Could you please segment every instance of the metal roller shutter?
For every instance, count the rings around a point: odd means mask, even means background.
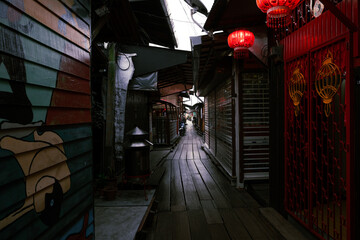
[[[232,176],[232,163],[233,159],[232,138],[232,102],[231,95],[232,91],[231,87],[232,85],[230,77],[225,83],[216,90],[216,144],[216,157],[225,170]]]
[[[205,116],[204,121],[205,129],[204,128],[205,135],[204,133],[205,143],[209,146],[210,146],[210,142],[209,125],[209,109],[208,111],[209,105],[209,99],[207,95],[204,100],[204,105],[205,103],[204,108]]]
[[[209,118],[209,142],[210,143],[209,146],[210,150],[215,157],[216,155],[216,117],[215,98],[215,91],[214,91],[210,93],[208,99],[209,106],[208,110]]]
[[[269,81],[266,73],[242,73],[242,99],[241,103],[242,107],[242,113],[241,120],[243,143],[242,156],[244,165],[243,170],[245,180],[260,179],[267,179],[269,174]]]

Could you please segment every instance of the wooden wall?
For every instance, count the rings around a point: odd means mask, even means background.
[[[58,238],[67,239],[91,237],[93,233],[92,160],[91,104],[90,91],[90,0],[6,0],[0,2],[0,239],[53,239]]]

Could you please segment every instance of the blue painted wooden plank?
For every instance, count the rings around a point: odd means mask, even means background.
[[[55,88],[58,89],[65,90],[69,92],[85,94],[90,95],[90,82],[81,78],[76,77],[65,73],[59,72],[53,69],[50,69],[32,62],[24,61],[26,81],[26,85],[27,91],[31,91],[31,89],[36,89],[36,87],[40,88],[47,89],[52,92]],[[11,77],[10,78],[9,73],[4,64],[0,64],[0,87],[1,91],[6,92],[12,92],[9,80],[18,81],[22,81],[22,79],[17,79],[18,75]],[[7,56],[8,60],[14,62],[19,61],[19,59],[11,56]],[[48,106],[50,103],[50,101],[46,101]],[[46,99],[50,97],[44,98]]]
[[[51,31],[45,26],[34,20],[26,15],[21,15],[21,12],[4,2],[0,2],[0,8],[8,8],[8,10],[21,16],[21,20],[15,23],[9,21],[7,15],[0,15],[0,21],[3,25],[16,31],[20,34],[28,36],[30,38],[35,40],[41,44],[44,44],[53,49],[85,63],[88,65],[90,64],[90,55],[88,49],[84,50],[59,34],[55,32]]]
[[[70,157],[75,156],[79,153],[84,153],[88,151],[92,148],[92,139],[90,138],[85,138],[87,139],[83,139],[76,141],[66,142],[64,143],[64,147],[66,154],[67,157],[68,155],[68,158],[72,158]]]
[[[75,0],[78,2],[88,10],[89,14],[90,17],[91,13],[90,15],[91,10],[91,4],[90,2],[92,1],[88,0]]]
[[[74,126],[70,126],[66,128],[53,130],[57,135],[59,135],[63,142],[65,153],[68,159],[81,154],[91,151],[92,145],[92,138],[91,140],[92,133],[90,125],[78,125]],[[8,158],[14,156],[13,152],[0,148],[0,166],[2,165],[2,163],[7,161],[8,165],[10,160],[5,160]],[[34,133],[32,128],[29,129],[33,131],[31,131],[21,139],[25,141],[34,142]],[[38,131],[38,135],[42,135],[44,131],[48,132],[52,130],[44,130],[42,131]],[[9,132],[9,136],[11,136],[11,132]],[[7,135],[5,133],[2,137]],[[20,133],[16,135],[22,135]],[[2,168],[0,167],[0,171]]]
[[[23,206],[23,202],[26,196],[25,195],[25,183],[23,179],[18,179],[18,180],[10,182],[10,184],[1,185],[0,188],[0,197],[1,195],[0,202],[0,220],[12,213],[14,212]]]
[[[24,183],[24,175],[21,168],[16,159],[13,155],[8,155],[8,156],[0,158],[0,185],[1,187],[5,186],[10,183],[16,184],[14,183],[17,181],[23,181]],[[1,202],[5,199],[1,198],[0,202],[0,209],[4,208],[3,207],[3,203],[2,205]],[[1,191],[6,191],[6,189],[2,189]],[[0,196],[6,196],[2,194],[1,194]],[[19,185],[21,183],[15,183]],[[4,150],[0,150],[1,151],[6,151]],[[1,220],[1,215],[0,218]]]
[[[68,212],[64,217],[60,219],[56,225],[52,228],[52,231],[48,231],[44,233],[41,237],[44,239],[58,239],[64,232],[64,226],[68,226],[74,223],[74,219],[76,219],[81,216],[82,216],[91,209],[92,209],[93,202],[92,195],[86,194],[83,199],[69,211]],[[94,240],[94,235],[93,238]]]
[[[65,192],[59,220],[52,226],[48,226],[43,223],[35,210],[31,210],[0,231],[1,239],[55,239],[69,227],[77,221],[82,214],[92,208],[92,151],[91,124],[64,125],[63,119],[56,117],[62,113],[71,113],[75,118],[70,124],[79,122],[78,115],[90,123],[90,91],[89,84],[90,72],[89,37],[85,37],[84,33],[90,35],[90,5],[86,8],[77,1],[79,7],[65,8],[63,2],[49,0],[48,3],[60,3],[65,10],[64,14],[55,11],[49,12],[50,6],[46,8],[37,1],[33,0],[20,1],[16,0],[0,1],[0,56],[8,62],[0,65],[0,90],[5,97],[18,90],[13,88],[15,82],[20,84],[25,96],[31,103],[30,109],[33,113],[32,120],[28,126],[6,124],[0,120],[0,128],[7,127],[0,132],[0,140],[4,135],[18,136],[25,141],[34,142],[33,132],[36,126],[30,127],[34,122],[39,121],[63,125],[46,127],[43,123],[38,129],[46,130],[53,129],[62,139],[66,157],[66,163],[71,173],[70,178],[71,183],[70,190]],[[21,169],[17,157],[26,155],[21,153],[15,156],[12,152],[0,148],[0,219],[4,218],[21,207],[29,189],[25,189],[25,182],[30,178],[24,176],[25,169]],[[78,96],[82,96],[80,105],[73,104],[69,101],[54,102],[54,92],[62,93],[57,96],[66,95],[71,99]],[[53,112],[55,121],[48,121],[49,112]],[[49,163],[46,169],[36,171],[48,172],[50,165],[57,166]],[[15,105],[15,111],[22,103],[9,102]],[[51,105],[62,106],[67,108],[55,108]],[[29,151],[25,146],[22,151]],[[69,117],[65,114],[59,116]],[[26,199],[34,199],[30,196]],[[1,166],[6,163],[6,167]],[[1,173],[6,170],[6,174]],[[60,111],[51,111],[55,109]]]
[[[4,0],[16,8],[22,11],[27,15],[49,28],[49,30],[56,32],[68,39],[72,42],[86,50],[90,50],[90,39],[85,35],[80,32],[69,25],[60,18],[47,10],[44,6],[33,0],[22,1],[14,0]],[[8,11],[1,11],[6,13]],[[16,23],[17,18],[15,18]]]
[[[90,26],[91,22],[90,11],[90,6],[88,2],[84,1],[83,2],[76,0],[70,0],[72,1],[66,0],[61,0],[64,4],[70,8],[72,12],[73,12],[80,18]],[[84,3],[88,5],[89,6],[85,6]]]
[[[68,142],[78,140],[87,138],[92,136],[92,132],[91,125],[89,125],[85,124],[87,125],[82,125],[70,126],[63,129],[56,129],[55,132],[62,138],[64,142]]]
[[[88,80],[90,75],[89,70],[89,66],[75,60],[57,52],[26,37],[17,35],[16,33],[0,25],[0,51],[17,57],[22,58],[28,61],[40,64],[49,68],[62,71]],[[17,45],[22,44],[22,49]]]
[[[54,89],[48,87],[38,86],[30,84],[26,84],[25,87],[27,95],[31,103],[32,107],[50,107],[52,102],[54,101],[53,93]],[[62,93],[59,97],[64,97],[68,99],[61,100],[58,104],[52,106],[62,107],[75,108],[90,108],[91,99],[89,94],[80,92],[74,92],[65,90],[61,90]],[[9,82],[8,80],[0,79],[0,88],[2,92],[13,92],[10,88]],[[16,107],[16,103],[14,103],[14,107]],[[55,90],[59,92],[60,90]],[[2,105],[0,102],[0,106]]]
[[[92,164],[92,155],[91,157],[92,145],[90,144],[92,141],[91,137],[86,139],[82,139],[75,142],[74,141],[70,142],[64,144],[65,152],[67,159],[66,161],[71,172],[79,171],[83,167],[88,166]],[[0,158],[1,163],[0,166],[0,186],[6,185],[16,181],[23,180],[24,182],[24,174],[21,169],[17,161],[15,156],[10,152],[6,150],[0,149],[0,152],[6,152],[9,154]],[[74,151],[72,150],[79,147],[79,151]]]
[[[86,168],[82,169],[82,171],[76,172],[71,175],[71,185],[70,189],[64,196],[64,211],[65,213],[67,209],[72,209],[72,206],[77,205],[76,200],[82,200],[82,194],[86,195],[92,194],[93,189],[92,184],[88,184],[92,182],[92,170],[91,166]],[[81,190],[83,194],[79,193]],[[70,200],[66,202],[65,200]],[[75,195],[78,194],[80,195]]]
[[[72,173],[71,178],[71,186],[69,191],[64,194],[64,199],[61,206],[61,210],[60,217],[64,215],[72,209],[77,204],[81,203],[81,200],[84,200],[84,196],[87,196],[88,199],[92,194],[92,168],[88,166],[87,167],[78,172]],[[38,222],[38,216],[31,214],[27,214],[16,220],[16,224],[11,224],[6,227],[1,231],[1,235],[4,236],[13,234],[14,227],[21,226],[20,236],[24,232],[28,233],[28,231],[25,231],[25,226],[33,222]],[[7,201],[2,203],[1,207],[8,209],[13,206],[12,211],[15,206],[13,196],[17,196],[16,192],[11,192],[10,191],[11,195],[0,195],[3,196],[8,196]],[[31,228],[37,230],[34,232],[40,232],[44,230],[42,227],[37,224],[35,225],[31,224]],[[6,214],[5,216],[12,213],[1,211],[2,215]],[[21,203],[17,205],[21,207]],[[6,203],[10,203],[10,206]],[[30,210],[33,212],[35,210]],[[14,188],[14,186],[11,187]]]
[[[83,199],[75,195],[75,198],[82,200],[74,201],[71,199],[64,199],[61,209],[61,213],[60,218],[56,224],[50,227],[49,227],[42,223],[35,211],[31,211],[29,215],[25,218],[26,222],[21,219],[19,223],[22,228],[16,231],[13,230],[15,229],[17,224],[11,225],[9,229],[5,229],[4,236],[12,236],[11,239],[56,239],[64,232],[64,228],[68,227],[70,223],[71,223],[91,208],[93,201],[89,193],[89,189],[91,189],[91,185],[88,184],[84,189],[79,189],[77,195],[81,195]],[[69,206],[63,206],[69,203]],[[10,232],[15,231],[13,233]]]
[[[80,33],[84,35],[88,38],[90,37],[90,31],[89,24],[83,21],[83,20],[71,9],[79,6],[76,6],[75,2],[65,4],[60,1],[46,0],[37,0],[40,4],[50,12],[57,16],[60,20],[61,19],[70,26]],[[81,14],[84,15],[88,14],[86,10],[80,5],[80,9],[79,9]]]
[[[92,165],[92,153],[90,148],[90,151],[78,155],[71,158],[67,160],[67,163],[71,172],[74,173],[80,171],[85,167]]]
[[[2,239],[35,239],[40,233],[45,231],[48,227],[44,224],[43,224],[34,210],[31,210],[20,218],[15,222],[9,225],[0,232],[1,234]],[[35,231],[39,232],[37,233],[29,232],[25,232],[25,230],[29,225],[33,227],[35,227]],[[16,235],[18,236],[13,236]]]
[[[65,233],[60,236],[59,240],[67,240],[71,234],[73,238],[75,234],[80,239],[84,237],[79,235],[80,232],[85,235],[89,240],[91,234],[93,239],[94,237],[94,209],[92,208],[88,210],[78,219],[76,221],[72,226],[72,227],[68,229]]]

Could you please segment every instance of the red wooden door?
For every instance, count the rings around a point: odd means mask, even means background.
[[[351,220],[350,183],[349,185],[351,156],[350,137],[351,131],[350,126],[350,106],[349,61],[349,45],[347,37],[310,51],[302,56],[287,62],[286,67],[285,102],[285,208],[292,216],[320,238],[327,239],[351,239],[350,232]],[[323,72],[330,63],[334,74],[327,72],[330,77],[320,76],[318,72]],[[303,85],[298,81],[299,77],[304,79]],[[303,74],[295,76],[294,72]],[[321,80],[321,84],[317,84],[317,80]],[[336,85],[329,89],[328,85]],[[297,117],[295,113],[296,107],[298,112]],[[294,96],[295,89],[298,95]],[[332,90],[334,94],[331,98]],[[302,95],[299,101],[299,95]]]

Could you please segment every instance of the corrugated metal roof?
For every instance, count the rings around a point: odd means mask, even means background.
[[[189,52],[186,63],[181,64],[168,68],[163,69],[159,71],[158,78],[158,88],[160,91],[161,96],[165,96],[174,94],[182,91],[192,89],[193,85],[192,62],[191,53]]]
[[[171,48],[177,47],[177,45],[171,21],[168,15],[167,9],[164,0],[120,0],[112,1],[99,0],[95,1],[92,1],[92,24],[92,31],[93,41],[100,42],[115,42],[131,44],[148,45],[150,42],[156,44]],[[102,16],[97,10],[101,8],[105,9]]]
[[[262,13],[260,9],[257,6],[255,0],[217,0],[214,4],[209,14],[206,22],[204,26],[205,30],[214,30],[212,31],[221,30],[232,29],[236,28],[253,26],[258,25],[265,24],[266,18],[266,14]]]

